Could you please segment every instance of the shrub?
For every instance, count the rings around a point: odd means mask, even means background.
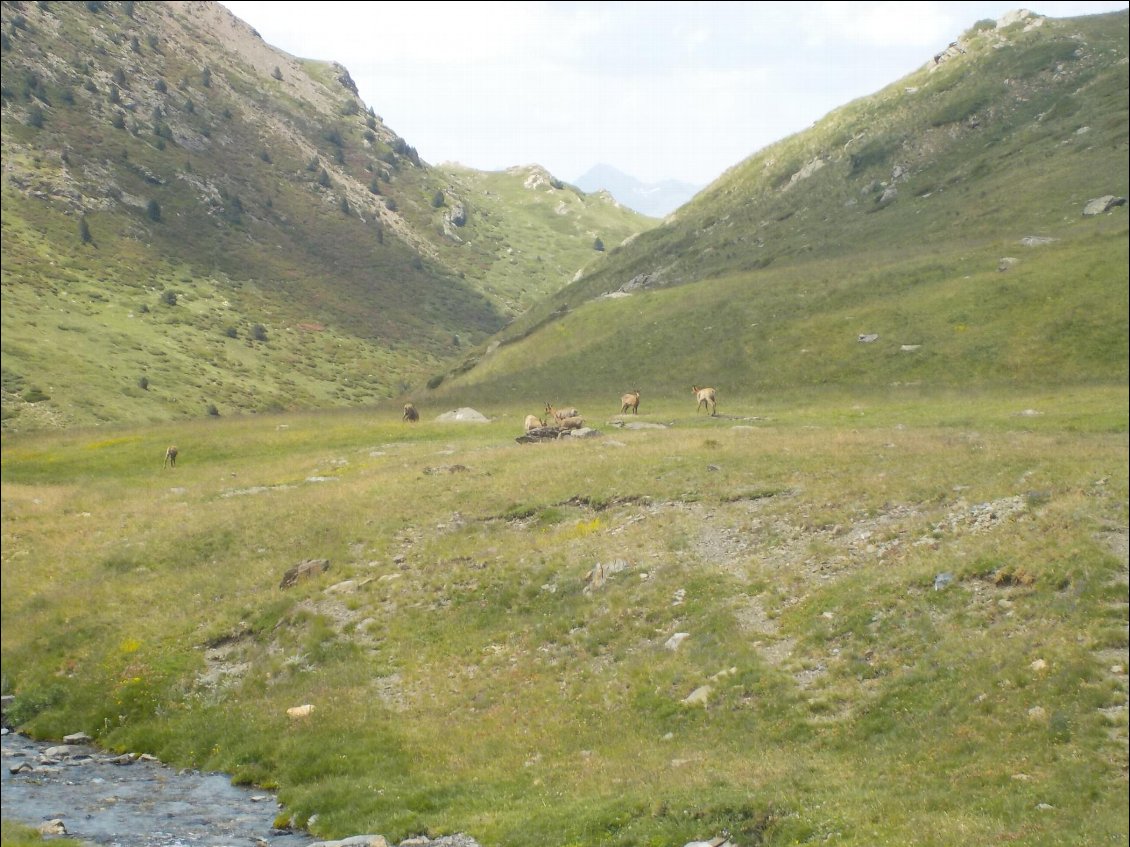
[[[87,222],[85,216],[79,218],[79,233],[81,241],[84,245],[92,242],[92,236]]]
[[[274,79],[282,81],[283,77],[281,70],[278,66],[276,66],[271,73],[271,75]]]
[[[144,390],[148,390],[149,385],[149,381],[147,377],[143,375],[138,379],[137,383],[138,387]]]
[[[220,414],[217,407],[213,404],[209,403],[206,409],[206,413],[210,416],[214,417],[218,417]]]
[[[603,242],[600,237],[595,237],[593,244],[593,249],[600,252],[604,251],[605,247]]]
[[[432,201],[432,206],[435,208],[439,208],[445,205],[445,199],[442,190],[437,190],[433,196]]]
[[[147,205],[146,212],[149,219],[155,222],[161,222],[161,210],[159,205],[156,200],[150,199]]]
[[[172,306],[177,305],[178,300],[178,296],[176,292],[172,290],[165,290],[161,295],[161,302],[167,305]]]
[[[262,324],[256,323],[251,330],[251,335],[254,340],[264,342],[268,339],[266,328]]]

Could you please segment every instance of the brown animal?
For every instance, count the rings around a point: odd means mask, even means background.
[[[716,391],[714,388],[693,386],[692,391],[695,395],[698,402],[697,409],[708,408],[711,415],[716,415]]]
[[[640,392],[637,388],[635,391],[623,394],[621,398],[622,407],[621,414],[625,414],[630,410],[633,414],[638,414],[638,408],[640,400]]]
[[[545,426],[545,421],[533,415],[527,415],[524,424],[524,428],[526,432]]]
[[[164,461],[163,467],[175,467],[176,461],[178,454],[178,448],[175,446],[169,446],[166,451]]]
[[[418,411],[411,402],[405,404],[403,412],[403,420],[413,423],[419,421],[419,413]]]
[[[552,418],[556,421],[559,426],[565,418],[580,417],[580,412],[576,408],[561,409],[557,409],[547,402],[546,405],[546,413],[547,419]]]
[[[584,427],[585,423],[583,418],[579,416],[568,416],[566,417],[558,418],[558,425],[563,429],[580,429]]]

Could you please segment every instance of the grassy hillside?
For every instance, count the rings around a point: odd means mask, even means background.
[[[724,395],[747,397],[825,386],[1045,385],[1127,380],[1127,206],[1092,216],[1082,214],[1091,198],[1128,195],[1127,13],[1075,19],[1025,19],[1007,26],[980,23],[934,62],[874,95],[844,106],[807,130],[770,147],[732,169],[670,220],[635,239],[560,293],[548,298],[445,376],[435,395],[437,401],[569,393],[615,397],[637,386],[647,395],[688,394],[691,384],[716,383]]]
[[[359,98],[346,69],[336,64],[299,59],[272,48],[217,4],[3,3],[3,248],[4,425],[6,429],[228,413],[369,403],[397,395],[494,333],[529,303],[567,284],[579,268],[601,255],[592,249],[596,232],[612,246],[653,223],[648,218],[551,183],[522,190],[527,173],[483,175],[481,191],[472,172],[457,176],[430,167]],[[497,197],[536,194],[547,203],[503,202]],[[456,206],[464,211],[459,224],[447,223]]]
[[[734,418],[695,416],[686,402],[656,403],[639,420],[669,428],[620,430],[601,417],[602,439],[519,446],[523,407],[486,407],[491,424],[400,423],[394,416],[346,412],[6,436],[3,448],[3,692],[14,694],[16,723],[43,738],[84,730],[115,751],[148,751],[175,765],[226,770],[241,782],[277,787],[284,808],[278,823],[310,824],[317,837],[467,832],[489,847],[675,845],[726,834],[739,846],[800,844],[1116,843],[1125,837],[1127,813],[1127,413],[1125,389],[1084,389],[903,398],[868,394],[726,409]],[[328,569],[286,588],[284,575],[300,563],[323,560]],[[163,447],[175,439],[182,451],[176,470],[161,470]],[[308,719],[288,719],[286,708],[314,705]]]

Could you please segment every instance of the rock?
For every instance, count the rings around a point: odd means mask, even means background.
[[[339,840],[312,843],[308,847],[389,847],[387,840],[383,836],[377,835],[358,835]]]
[[[64,744],[71,745],[91,744],[92,738],[84,732],[80,732],[65,736],[63,739]]]
[[[484,416],[472,408],[463,407],[458,409],[441,414],[436,419],[437,422],[445,423],[458,422],[485,423],[489,423],[489,419]]]
[[[310,703],[298,706],[289,708],[286,711],[287,716],[293,719],[299,719],[308,717],[312,714],[316,707]]]
[[[682,701],[686,705],[706,707],[711,693],[713,689],[711,685],[703,685],[696,689]]]
[[[37,828],[40,835],[47,836],[53,836],[66,835],[67,831],[63,821],[57,818],[42,822]]]
[[[308,559],[289,569],[284,575],[280,583],[281,590],[292,587],[301,581],[309,579],[328,571],[330,564],[328,559]]]
[[[1014,257],[1002,257],[998,263],[998,271],[1003,272],[1007,271],[1019,264],[1019,260]]]
[[[1083,211],[1083,216],[1094,216],[1105,213],[1114,207],[1121,206],[1127,202],[1127,198],[1123,197],[1117,197],[1113,195],[1107,195],[1088,201]]]
[[[685,632],[677,632],[670,637],[665,644],[665,648],[672,651],[677,650],[682,643],[688,638],[690,634]]]
[[[861,343],[872,343],[878,340],[879,336],[878,334],[858,334],[858,341]]]

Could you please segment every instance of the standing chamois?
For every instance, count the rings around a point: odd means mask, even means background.
[[[163,468],[168,467],[175,467],[178,454],[178,448],[175,446],[169,446],[165,453]]]
[[[692,391],[695,395],[698,402],[698,409],[708,408],[711,415],[716,415],[716,391],[714,388],[706,387],[701,388],[696,385],[692,387]]]
[[[622,406],[620,414],[625,414],[630,410],[633,414],[638,414],[638,408],[640,400],[640,391],[637,389],[632,392],[622,394],[621,401]]]

